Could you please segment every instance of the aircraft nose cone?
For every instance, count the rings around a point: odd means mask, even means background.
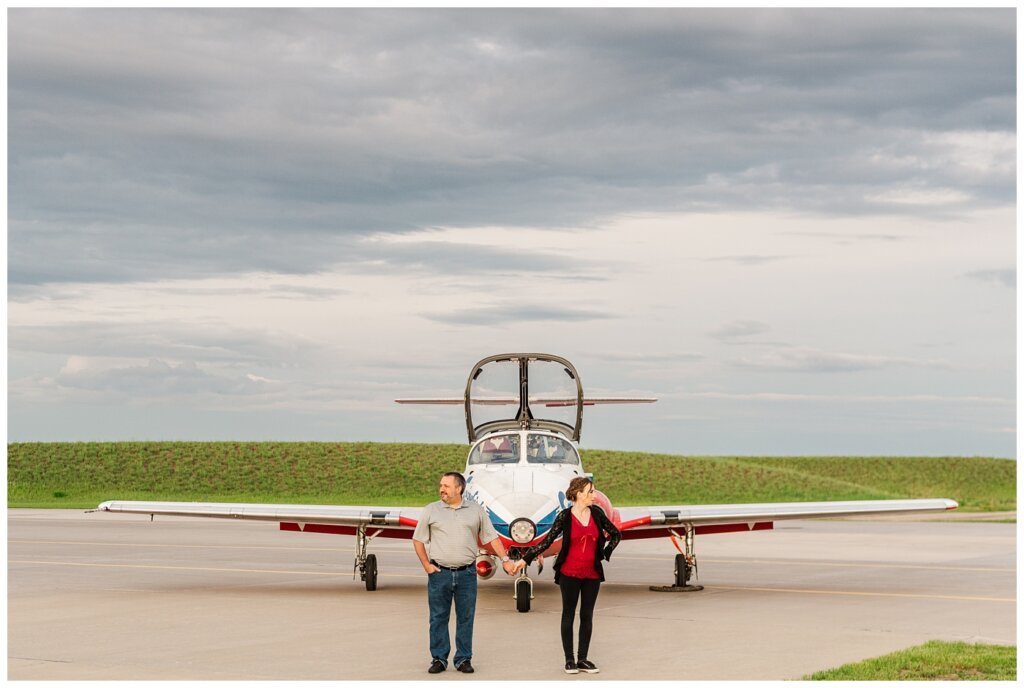
[[[534,533],[535,537],[544,535],[550,527],[555,514],[561,509],[556,501],[545,495],[534,493],[513,493],[496,500],[491,507],[492,514],[497,517],[509,528],[518,519],[527,519],[535,525]],[[507,529],[506,534],[511,538],[511,531]]]

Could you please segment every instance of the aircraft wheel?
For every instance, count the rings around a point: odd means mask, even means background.
[[[525,579],[516,582],[516,601],[517,611],[521,613],[529,612],[530,606],[531,584]]]
[[[364,578],[367,590],[372,591],[376,590],[377,584],[377,565],[376,556],[373,554],[368,554],[365,561],[364,570]]]
[[[686,587],[689,576],[689,565],[684,554],[681,553],[676,555],[675,560],[675,587]]]

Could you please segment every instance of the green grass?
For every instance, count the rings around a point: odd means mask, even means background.
[[[988,680],[1011,681],[1016,679],[1016,646],[973,644],[961,642],[930,641],[925,644],[879,657],[804,676],[804,680],[859,680],[882,681],[909,680]]]
[[[107,499],[197,501],[234,501],[342,504],[420,505],[436,499],[436,481],[441,472],[463,469],[467,446],[354,442],[144,442],[84,443],[13,443],[8,445],[8,507],[89,508]],[[594,473],[596,485],[618,505],[727,503],[944,497],[957,500],[965,511],[1010,511],[1016,508],[1016,461],[986,458],[831,457],[811,458],[735,457],[691,457],[585,449],[582,454],[585,470]]]

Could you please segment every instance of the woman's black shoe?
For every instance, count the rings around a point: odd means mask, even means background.
[[[565,673],[570,674],[578,674],[579,670],[576,664],[573,660],[567,660],[565,666]]]
[[[576,663],[578,670],[587,673],[599,673],[599,669],[591,662],[587,660],[581,660]]]

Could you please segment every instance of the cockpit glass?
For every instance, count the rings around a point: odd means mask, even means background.
[[[572,436],[580,417],[579,399],[580,395],[579,384],[570,365],[537,356],[487,359],[474,369],[467,383],[467,423],[470,427],[470,437],[473,441],[481,434],[496,430],[541,428]]]
[[[534,418],[557,421],[571,428],[575,425],[577,412],[577,396],[576,381],[564,366],[556,362],[539,360],[530,362],[529,375],[529,403]]]
[[[496,421],[514,419],[518,408],[519,370],[517,362],[500,361],[484,366],[478,370],[472,381],[470,398],[473,423],[475,427]]]
[[[491,464],[518,463],[520,454],[520,438],[518,434],[508,434],[491,437],[479,443],[473,450],[468,461],[469,465],[482,464]]]
[[[572,444],[565,440],[555,436],[530,434],[527,441],[527,462],[533,464],[564,464],[579,465],[579,456]]]

